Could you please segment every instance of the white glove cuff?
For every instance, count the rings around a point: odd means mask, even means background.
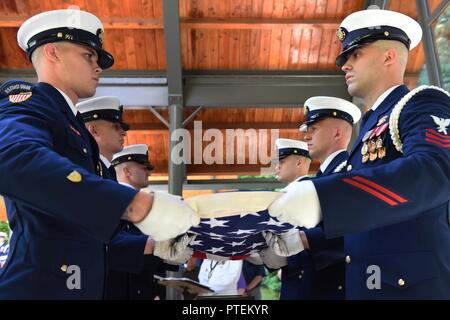
[[[311,181],[307,180],[289,184],[289,186],[285,188],[286,192],[269,207],[269,214],[272,216],[277,217],[280,221],[289,223],[296,226],[302,226],[308,228],[314,227],[321,221],[321,208],[320,203],[314,183]]]
[[[303,242],[302,241],[300,235],[300,231],[295,228],[281,235],[281,238],[284,239],[289,253],[289,256],[297,254],[302,251],[304,250]]]
[[[177,221],[174,221],[175,216],[170,213],[180,212],[180,208],[185,208],[188,206],[181,201],[181,197],[162,192],[155,191],[153,197],[153,202],[151,210],[143,220],[135,224],[143,233],[149,235],[156,241],[163,241],[175,237],[179,234],[185,233],[194,223],[183,228],[178,225]]]

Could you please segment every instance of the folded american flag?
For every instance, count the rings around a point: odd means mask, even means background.
[[[194,203],[196,199],[187,199],[195,210],[200,211],[201,221],[199,225],[190,229],[187,233],[193,233],[197,235],[195,239],[189,245],[194,251],[194,257],[207,258],[213,255],[224,257],[234,260],[246,258],[251,254],[256,253],[267,247],[266,242],[261,232],[268,231],[278,234],[291,230],[294,226],[281,222],[277,219],[269,215],[267,208],[273,200],[277,198],[281,193],[269,192],[232,192],[196,197],[201,203]],[[266,207],[261,210],[254,210],[259,207]],[[210,202],[210,205],[204,205]],[[209,215],[207,211],[211,211]]]

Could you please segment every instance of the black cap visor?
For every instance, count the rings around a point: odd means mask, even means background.
[[[93,49],[97,52],[98,56],[97,64],[104,70],[109,68],[114,64],[114,60],[113,56],[102,48],[102,43],[100,37],[95,35],[90,32],[84,30],[72,28],[57,28],[53,29],[47,30],[32,36],[28,42],[27,57],[31,62],[31,56],[35,49],[47,43],[62,42],[64,41],[83,45]]]
[[[388,37],[384,32],[380,32],[380,33],[365,35],[358,38],[349,43],[349,45],[345,47],[343,51],[337,56],[336,61],[336,65],[341,68],[347,61],[352,52],[357,49],[366,45],[374,42],[378,40],[391,40],[398,41],[402,43],[409,49],[410,41],[405,34],[391,34],[390,33]]]

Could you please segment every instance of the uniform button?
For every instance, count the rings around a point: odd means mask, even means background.
[[[87,152],[88,152],[86,148],[83,148],[83,153],[87,154]]]
[[[304,274],[304,270],[301,270],[301,274]]]
[[[404,286],[405,285],[405,281],[404,280],[400,278],[398,281],[398,285],[400,286]]]
[[[66,264],[62,264],[64,265],[61,265],[60,270],[65,273],[67,272],[67,270],[68,266]]]
[[[298,278],[300,279],[304,276],[301,275],[300,274]]]
[[[137,294],[141,294],[141,291],[139,290],[137,290]]]
[[[349,264],[351,262],[351,258],[348,254],[345,258],[346,263]]]
[[[352,166],[350,163],[347,167],[347,170],[348,172],[352,170]]]
[[[338,290],[342,290],[344,288],[341,286],[342,285],[338,286]]]

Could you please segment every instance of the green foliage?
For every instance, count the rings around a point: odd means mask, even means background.
[[[4,232],[9,235],[10,234],[10,230],[8,222],[4,221],[0,221],[0,232]],[[8,239],[7,240],[8,242]]]
[[[450,89],[450,50],[448,50],[450,43],[449,38],[450,40],[450,6],[448,6],[441,16],[437,18],[436,23],[434,26],[434,38],[439,61],[440,70],[442,75],[443,84],[443,88],[449,91]],[[424,65],[420,73],[417,85],[429,84],[428,73],[427,75],[426,65]]]
[[[281,282],[277,275],[277,271],[275,271],[270,273],[266,273],[266,275],[263,279],[261,283],[261,290],[262,300],[279,300],[281,287]]]
[[[243,176],[238,176],[238,179],[245,180],[255,180],[262,179],[260,180],[272,179],[276,179],[275,175],[259,175],[255,176],[251,175],[241,175]]]
[[[279,292],[281,288],[281,282],[277,275],[277,271],[273,271],[275,272],[269,273],[263,278],[262,282],[262,286],[267,288],[273,291]]]

